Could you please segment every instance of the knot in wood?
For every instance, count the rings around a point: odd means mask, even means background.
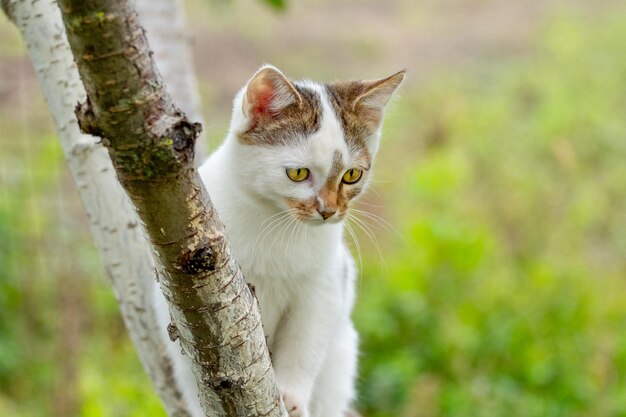
[[[75,115],[76,115],[80,130],[84,133],[98,137],[103,138],[103,143],[105,146],[109,146],[109,141],[105,139],[103,130],[99,127],[97,119],[93,110],[91,101],[88,96],[84,103],[77,103],[75,110]]]
[[[243,379],[237,379],[237,380],[224,376],[222,377],[207,377],[203,379],[203,382],[208,385],[217,392],[222,391],[227,391],[240,389],[243,385]]]
[[[174,323],[169,323],[167,327],[167,330],[169,338],[172,342],[174,342],[179,339],[180,335],[180,334],[177,327],[176,327]]]
[[[171,135],[173,140],[173,149],[178,152],[183,152],[187,150],[193,150],[195,144],[195,140],[202,130],[201,124],[197,123],[190,123],[183,119],[175,125]]]
[[[216,253],[208,246],[203,246],[192,251],[187,251],[181,255],[179,265],[183,271],[191,275],[196,275],[214,271],[216,268]]]

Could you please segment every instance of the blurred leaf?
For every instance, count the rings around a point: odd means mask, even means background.
[[[287,0],[260,0],[264,3],[278,10],[285,10],[287,6]]]

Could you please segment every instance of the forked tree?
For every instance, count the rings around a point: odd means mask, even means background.
[[[168,328],[172,340],[179,340],[192,362],[206,416],[283,416],[284,411],[264,338],[257,301],[247,285],[228,247],[223,228],[197,172],[195,163],[196,141],[201,129],[196,95],[183,30],[182,6],[179,0],[137,0],[140,17],[129,0],[3,0],[1,7],[21,32],[52,115],[70,169],[89,217],[92,233],[101,254],[127,328],[141,360],[170,416],[189,416],[174,379],[170,360],[160,338],[151,301],[152,280],[157,278],[168,301],[172,322]],[[175,100],[186,104],[187,117]],[[159,70],[152,56],[151,48],[155,49]],[[174,85],[169,95],[166,83]]]

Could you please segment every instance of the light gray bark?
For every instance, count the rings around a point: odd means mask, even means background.
[[[158,336],[155,317],[151,305],[150,284],[156,277],[154,264],[148,244],[139,227],[135,213],[127,197],[115,176],[111,161],[105,149],[97,143],[96,138],[81,133],[74,112],[75,104],[85,99],[85,92],[77,71],[65,34],[58,6],[54,0],[24,1],[9,0],[2,3],[4,9],[20,31],[35,69],[37,78],[46,99],[71,173],[75,181],[89,219],[91,230],[121,310],[121,314],[144,367],[170,416],[185,417],[189,415],[176,385],[165,347]]]
[[[130,194],[154,245],[162,286],[170,303],[173,320],[184,349],[194,360],[194,371],[199,383],[201,399],[207,415],[250,416],[279,416],[284,414],[264,338],[256,301],[248,289],[226,244],[223,231],[194,167],[193,148],[196,125],[187,123],[164,90],[134,13],[125,2],[61,1],[61,7],[66,15],[65,23],[74,37],[75,55],[83,66],[91,101],[81,106],[82,127],[102,137],[113,159],[119,177]],[[2,0],[1,5],[22,33],[53,116],[68,162],[91,221],[91,227],[132,339],[149,374],[170,415],[180,417],[188,415],[172,377],[172,371],[159,338],[148,288],[155,275],[148,245],[127,198],[115,178],[111,161],[93,137],[80,134],[72,109],[76,102],[86,97],[77,73],[54,0]],[[102,42],[103,36],[111,36],[111,42]],[[128,89],[118,88],[120,83],[127,83]],[[170,179],[162,183],[159,173]],[[89,44],[89,36],[100,44]],[[146,108],[152,111],[146,119]]]

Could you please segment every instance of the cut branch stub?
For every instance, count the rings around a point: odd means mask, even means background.
[[[174,127],[174,131],[170,134],[173,138],[173,149],[178,152],[183,152],[190,148],[193,151],[196,139],[202,130],[202,125],[199,123],[190,123],[183,119]]]
[[[120,177],[120,181],[157,181],[166,177],[176,175],[181,166],[192,162],[194,158],[195,141],[202,130],[202,126],[198,123],[189,123],[183,114],[177,111],[171,116],[164,114],[158,119],[153,120],[154,126],[134,126],[133,134],[143,134],[148,140],[151,145],[147,147],[137,144],[118,144],[116,140],[111,139],[121,129],[126,129],[126,126],[106,126],[95,114],[89,96],[86,101],[76,106],[76,114],[81,130],[85,133],[100,137],[103,145],[107,147],[112,155],[116,170],[126,175]]]
[[[104,138],[104,133],[97,125],[97,120],[91,106],[90,101],[88,96],[86,101],[82,103],[78,103],[76,106],[75,111],[80,129],[84,133],[92,135],[97,137]],[[106,147],[108,144],[108,139],[105,145]]]
[[[224,235],[220,234],[215,234],[208,240],[194,249],[190,249],[185,251],[179,256],[177,264],[175,265],[177,269],[193,276],[199,276],[199,278],[206,278],[214,271],[223,269],[230,260],[228,257],[224,256],[226,252]]]
[[[205,246],[194,250],[183,253],[180,258],[180,266],[182,270],[189,274],[194,275],[211,272],[215,270],[216,266],[215,253],[210,247]]]
[[[172,342],[174,342],[179,339],[180,336],[177,327],[172,323],[170,323],[167,328],[168,334],[169,337]]]

